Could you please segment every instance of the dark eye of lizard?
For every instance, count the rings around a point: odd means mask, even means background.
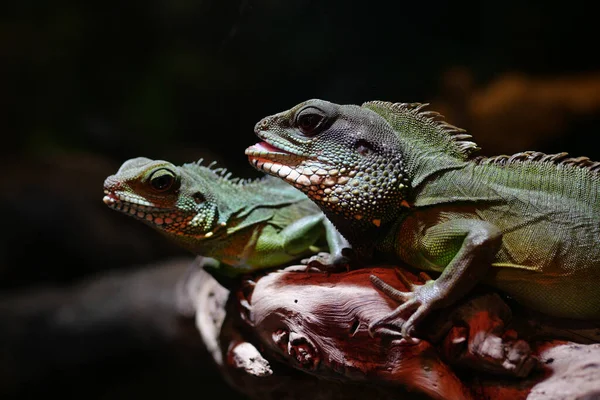
[[[175,181],[175,175],[169,170],[165,169],[161,169],[153,173],[150,179],[150,183],[153,188],[154,189],[159,192],[163,192],[169,190],[173,185]]]
[[[296,125],[303,134],[311,136],[317,134],[322,124],[325,119],[325,117],[319,113],[314,109],[307,109],[300,112],[296,118]]]

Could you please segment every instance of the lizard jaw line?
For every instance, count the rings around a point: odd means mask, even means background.
[[[111,206],[117,202],[117,200],[109,195],[106,195],[103,197],[103,201],[106,205]]]
[[[277,160],[284,160],[301,161],[307,158],[302,156],[301,156],[275,146],[267,142],[263,141],[255,144],[249,147],[245,150],[245,154],[249,157],[256,158],[261,158]]]
[[[190,222],[167,209],[162,209],[145,200],[138,199],[123,193],[113,191],[105,190],[105,195],[102,201],[111,208],[148,223],[165,227],[172,225],[177,228],[169,232],[182,236],[187,235],[181,230]],[[196,239],[208,239],[214,236],[224,225],[220,226],[203,234],[195,234]]]
[[[348,192],[355,191],[359,182],[353,178],[359,173],[355,170],[343,167],[328,166],[318,159],[309,158],[289,153],[282,153],[272,145],[260,143],[246,149],[246,154],[250,162],[255,168],[273,176],[281,178],[303,192],[312,200],[318,202],[320,206],[339,214],[346,214],[348,206],[347,201],[343,199]],[[353,213],[352,217],[357,219],[360,214]],[[374,224],[378,226],[379,220],[374,218]]]
[[[309,176],[313,175],[312,171],[308,169],[310,175],[304,174],[304,167],[281,162],[281,157],[263,157],[265,156],[258,157],[249,155],[249,160],[254,167],[270,175],[277,176],[300,188],[307,186],[311,186],[311,182]]]
[[[245,152],[251,164],[256,168],[268,174],[279,177],[294,185],[306,186],[310,186],[310,181],[304,172],[304,168],[302,165],[307,158],[293,154],[278,148],[266,142],[260,142],[247,148]],[[312,171],[308,169],[308,174],[313,175]]]
[[[343,168],[339,169],[325,166],[319,166],[315,161],[315,165],[307,166],[305,162],[311,159],[304,159],[296,165],[285,164],[276,159],[262,156],[258,157],[248,153],[249,155],[249,160],[254,167],[270,175],[278,176],[306,194],[313,200],[317,201],[321,204],[337,213],[343,213],[345,206],[341,196],[345,190],[353,190],[351,189],[344,189],[347,185],[358,172]]]
[[[177,221],[177,215],[157,207],[153,204],[145,200],[130,196],[125,193],[121,193],[114,191],[105,190],[105,196],[102,198],[104,203],[111,208],[139,219],[157,225],[169,225]]]
[[[294,147],[289,145],[284,142],[280,143],[277,142],[276,138],[274,139],[266,138],[259,135],[263,140],[263,141],[254,144],[246,149],[246,154],[249,155],[252,153],[259,155],[275,155],[281,157],[287,156],[300,158],[306,158],[306,156],[294,149]]]
[[[118,203],[124,203],[131,206],[138,207],[142,209],[148,208],[149,209],[155,209],[160,210],[160,207],[158,207],[153,203],[134,195],[132,196],[125,192],[104,190],[105,195],[102,201],[107,205],[112,206]]]

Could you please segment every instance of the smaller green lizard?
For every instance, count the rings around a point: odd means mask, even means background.
[[[308,256],[307,263],[312,259],[319,250],[328,248],[332,256],[331,263],[340,266],[347,262],[346,257],[342,256],[342,249],[350,247],[315,204],[301,192],[279,179],[268,176],[253,180],[234,179],[225,168],[215,168],[213,163],[206,166],[201,165],[202,161],[176,166],[169,162],[140,157],[125,161],[116,174],[108,177],[104,183],[104,203],[113,209],[146,223],[192,253],[211,258],[205,266],[221,275],[232,278],[255,270],[285,265],[295,260]]]

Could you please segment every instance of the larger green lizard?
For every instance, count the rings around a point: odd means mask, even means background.
[[[583,157],[570,159],[566,153],[548,155],[537,152],[524,152],[510,156],[476,157],[472,154],[479,148],[464,131],[449,124],[438,113],[424,110],[424,104],[399,104],[377,101],[356,105],[340,105],[320,100],[309,100],[287,111],[264,118],[255,127],[256,134],[264,141],[248,148],[246,152],[253,166],[269,174],[277,176],[303,191],[317,203],[342,234],[348,239],[359,259],[402,261],[418,269],[440,272],[439,278],[401,293],[372,276],[375,284],[402,304],[391,314],[370,326],[371,330],[393,321],[402,326],[401,333],[407,337],[431,310],[449,305],[466,294],[480,281],[493,285],[523,304],[552,316],[594,320],[600,318],[600,164]],[[410,314],[406,320],[397,316]]]
[[[116,174],[107,177],[104,183],[104,202],[112,208],[146,223],[189,251],[213,259],[207,261],[210,268],[227,277],[233,277],[259,269],[282,266],[306,256],[311,256],[320,249],[328,249],[335,256],[331,263],[340,265],[348,261],[340,254],[348,244],[324,216],[320,209],[302,193],[278,179],[268,176],[252,180],[233,178],[224,168],[215,168],[214,163],[205,166],[198,162],[176,166],[169,162],[140,157],[125,161]]]

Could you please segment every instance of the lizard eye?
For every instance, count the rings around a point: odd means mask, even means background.
[[[152,174],[150,178],[150,183],[153,189],[159,192],[164,192],[170,189],[174,184],[176,179],[175,174],[171,171],[167,169],[159,169]]]
[[[319,110],[313,107],[311,107],[301,111],[296,117],[295,123],[298,128],[303,134],[312,136],[318,133],[323,124],[325,117]]]

